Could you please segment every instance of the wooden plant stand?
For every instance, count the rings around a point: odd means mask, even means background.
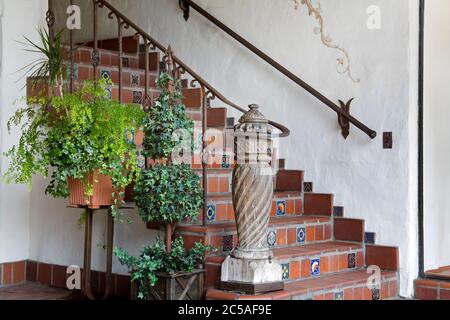
[[[205,269],[199,269],[189,273],[178,273],[174,274],[160,273],[156,275],[159,279],[155,287],[150,288],[149,294],[153,300],[203,300],[204,275]],[[136,299],[137,293],[137,288],[133,282],[132,284],[133,299]]]
[[[112,295],[114,286],[113,285],[112,266],[114,231],[114,220],[111,213],[111,206],[107,206],[96,208],[90,208],[87,206],[68,206],[71,208],[85,209],[85,219],[86,217],[85,226],[84,251],[84,257],[82,279],[82,291],[86,298],[90,300],[97,300],[92,291],[91,280],[92,243],[93,217],[95,211],[102,210],[107,210],[108,219],[107,224],[107,231],[106,252],[107,256],[106,260],[105,291],[102,300],[106,300]],[[131,209],[134,207],[121,207],[121,209]]]

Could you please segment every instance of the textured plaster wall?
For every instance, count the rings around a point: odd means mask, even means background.
[[[328,35],[349,51],[355,77],[361,78],[361,83],[355,83],[336,72],[336,52],[324,47],[313,30],[318,24],[312,17],[308,17],[305,8],[295,11],[289,0],[198,0],[202,6],[334,101],[355,97],[352,113],[380,134],[374,141],[352,127],[350,137],[345,142],[340,135],[335,114],[213,26],[193,11],[189,22],[184,21],[175,0],[114,0],[110,1],[164,45],[171,44],[177,55],[230,99],[244,106],[251,103],[259,103],[266,116],[289,127],[292,132],[290,137],[280,142],[280,156],[287,159],[288,168],[306,170],[306,181],[314,181],[315,191],[335,193],[336,205],[345,205],[345,216],[366,219],[366,229],[377,233],[377,243],[400,247],[401,279],[401,295],[412,295],[412,282],[417,274],[417,69],[418,0],[321,0]],[[30,258],[43,261],[65,264],[81,264],[82,250],[82,229],[77,228],[78,213],[65,208],[66,201],[56,201],[43,196],[43,182],[37,182],[32,191],[30,221],[31,225]],[[137,253],[140,246],[154,238],[154,234],[146,230],[134,213],[130,213],[136,220],[133,225],[120,225],[117,230],[116,245],[128,247]],[[366,8],[374,4],[381,8],[382,30],[368,30],[366,26]],[[83,29],[75,34],[79,41],[91,38],[90,2],[82,1]],[[102,38],[116,36],[115,21],[100,21]],[[394,150],[382,150],[382,131],[394,131]],[[95,243],[103,244],[104,218],[98,215]],[[101,267],[105,254],[100,247],[93,251],[95,269]],[[115,263],[115,271],[126,271]]]
[[[450,11],[450,2],[443,0],[426,1],[425,45],[424,104],[424,193],[425,253],[425,268],[430,269],[450,265],[450,251],[448,247],[450,240],[450,199],[449,195],[450,187],[450,147],[449,142],[450,129],[448,123],[450,112],[449,104],[450,96],[448,85],[450,78],[448,71],[450,67],[450,45],[447,40],[450,35],[450,25],[448,18]]]
[[[19,69],[32,62],[36,57],[22,50],[23,46],[17,42],[23,35],[27,35],[32,39],[36,39],[35,27],[44,21],[46,6],[46,0],[30,0],[8,1],[0,0],[0,16],[1,22],[0,31],[0,57],[1,61],[0,78],[0,154],[8,149],[18,141],[18,130],[14,131],[12,135],[7,134],[6,122],[18,106],[14,102],[25,94],[24,81],[18,81],[22,73],[16,73]],[[0,181],[0,263],[27,259],[29,255],[30,223],[29,219],[30,195],[26,186],[6,185]],[[9,162],[1,155],[1,175],[7,168]],[[18,23],[24,20],[28,23]]]

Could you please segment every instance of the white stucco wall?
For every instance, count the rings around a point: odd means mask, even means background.
[[[424,110],[424,216],[425,238],[425,268],[429,270],[450,264],[450,251],[448,247],[450,240],[450,199],[449,195],[450,187],[450,146],[449,142],[450,128],[448,122],[450,115],[450,94],[448,87],[450,80],[450,44],[447,40],[450,35],[450,25],[448,18],[450,11],[450,2],[445,0],[427,0],[426,5],[425,34]]]
[[[306,181],[314,181],[315,191],[335,193],[336,205],[344,205],[346,217],[362,218],[366,220],[366,229],[377,233],[377,243],[400,247],[401,262],[401,294],[409,297],[412,293],[412,281],[417,275],[417,69],[418,0],[321,0],[327,32],[335,42],[347,49],[352,61],[353,75],[361,79],[361,83],[354,83],[336,72],[337,52],[324,47],[313,30],[318,24],[313,18],[308,16],[305,8],[295,11],[290,0],[197,0],[202,6],[334,101],[356,97],[351,113],[378,132],[379,136],[373,141],[352,126],[350,138],[346,141],[341,138],[335,114],[300,88],[274,70],[193,11],[189,22],[185,22],[175,0],[110,0],[113,4],[163,44],[171,44],[178,56],[233,101],[243,105],[259,103],[265,116],[290,127],[292,135],[281,142],[280,156],[287,159],[288,168],[306,170]],[[30,229],[30,259],[61,264],[82,264],[82,230],[77,227],[78,212],[65,208],[65,200],[54,200],[43,196],[43,180],[35,183],[31,196]],[[146,230],[135,214],[131,213],[135,220],[134,225],[121,225],[117,228],[115,244],[137,252],[141,245],[154,238],[154,233]],[[381,7],[382,30],[368,30],[366,26],[366,8],[373,3]],[[394,131],[394,150],[382,150],[382,131]],[[102,234],[105,229],[104,218],[97,216],[94,244],[103,244]],[[102,20],[100,31],[103,37],[115,36],[116,24],[110,20],[106,25]],[[102,269],[104,254],[101,248],[95,248],[93,268]],[[76,35],[81,40],[90,39],[91,25],[83,22],[83,30]],[[89,19],[90,10],[81,10],[85,21]],[[127,271],[115,264],[114,271]]]
[[[14,101],[25,95],[24,80],[18,81],[22,73],[15,73],[21,68],[35,60],[36,56],[22,50],[23,46],[16,41],[22,40],[22,35],[27,35],[32,39],[36,39],[35,27],[44,23],[47,0],[22,0],[10,1],[0,0],[1,31],[0,40],[0,54],[1,60],[0,79],[0,154],[8,149],[18,141],[18,131],[14,132],[11,136],[7,134],[6,122],[19,105],[14,105]],[[0,181],[0,263],[29,259],[30,222],[29,218],[30,196],[26,186],[6,185]],[[9,162],[1,155],[1,175],[6,169]]]

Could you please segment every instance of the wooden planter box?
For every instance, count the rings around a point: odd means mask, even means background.
[[[105,206],[110,206],[114,204],[114,200],[112,194],[116,191],[113,187],[111,178],[105,175],[97,173],[91,173],[88,178],[89,184],[93,185],[93,192],[92,196],[87,197],[85,194],[85,187],[83,181],[78,179],[69,178],[68,182],[70,194],[70,206],[86,206],[90,209],[98,209]]]
[[[181,273],[171,274],[163,273],[157,274],[159,279],[155,286],[150,289],[149,296],[150,296],[149,300],[202,300],[204,292],[204,269],[199,269],[189,273]],[[138,289],[135,283],[132,281],[132,299],[136,300]]]

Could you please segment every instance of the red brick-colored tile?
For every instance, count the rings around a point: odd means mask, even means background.
[[[301,199],[296,199],[294,200],[295,214],[302,214],[303,212],[303,208]]]
[[[296,242],[296,230],[295,228],[291,228],[287,230],[287,243],[290,244],[295,244]]]
[[[356,253],[356,266],[357,268],[361,268],[364,267],[365,260],[364,256],[364,252],[362,251]]]
[[[364,242],[364,220],[356,219],[336,218],[334,221],[334,236],[336,240],[348,241],[359,242]]]
[[[366,287],[363,287],[363,300],[372,300],[372,290]]]
[[[38,266],[38,282],[49,286],[51,285],[52,273],[52,265],[44,263],[39,263]]]
[[[227,206],[227,210],[228,220],[233,221],[235,220],[235,213],[234,209],[233,204],[228,204]]]
[[[329,224],[325,224],[324,227],[324,240],[329,240],[331,239],[332,229],[331,225]]]
[[[381,299],[386,299],[390,297],[389,292],[389,283],[387,282],[383,282],[381,285],[381,290],[380,295],[381,293]]]
[[[219,192],[223,193],[228,192],[229,192],[229,179],[226,177],[220,177],[219,180]]]
[[[440,300],[448,300],[446,301],[450,300],[450,290],[442,289],[440,291]]]
[[[217,204],[216,207],[216,221],[224,221],[228,219],[227,206],[227,204]]]
[[[19,261],[21,262],[17,262],[13,263],[13,282],[14,284],[18,284],[24,282],[26,278],[26,262],[24,261]]]
[[[272,201],[271,212],[271,216],[276,216],[276,202],[274,201]]]
[[[206,271],[205,273],[204,284],[205,288],[209,288],[216,287],[219,285],[220,281],[221,265],[216,265],[206,264],[205,267]]]
[[[330,257],[326,256],[320,258],[320,272],[321,274],[325,274],[330,272],[330,262],[329,264]]]
[[[395,280],[389,282],[389,295],[390,297],[394,297],[398,296],[398,288],[397,281]]]
[[[323,226],[324,225],[317,225],[317,227],[316,225],[314,229],[315,231],[315,241],[322,241],[324,239]]]
[[[309,259],[303,259],[301,262],[301,276],[302,278],[306,278],[310,276],[310,263]]]
[[[185,104],[186,108],[199,108],[202,104],[202,99],[203,101],[201,90],[198,88],[194,89],[183,89],[183,104]]]
[[[88,67],[83,66],[79,66],[78,69],[78,80],[80,81],[89,80],[91,77],[90,68]]]
[[[333,202],[334,196],[330,194],[326,194],[304,193],[304,215],[320,215],[331,216],[333,212]]]
[[[116,282],[117,280],[116,289],[116,295],[119,297],[126,299],[130,299],[131,287],[130,277],[129,276],[121,275],[117,275],[117,277]]]
[[[354,300],[363,300],[363,287],[357,287],[359,288],[354,288]]]
[[[111,55],[109,53],[105,53],[103,51],[100,55],[100,64],[106,66],[110,66],[111,64]]]
[[[279,246],[286,245],[287,243],[287,233],[286,229],[278,229],[277,232],[277,245]]]
[[[290,263],[290,278],[291,280],[295,280],[300,278],[300,262],[298,261],[294,261]]]
[[[346,270],[348,269],[348,255],[346,254],[342,255],[339,255],[339,271]]]
[[[2,279],[1,284],[4,285],[8,285],[12,284],[13,278],[12,272],[13,270],[13,264],[11,263],[4,263],[2,267]]]
[[[27,261],[26,264],[26,280],[30,282],[36,282],[37,280],[37,263],[33,261]]]
[[[324,294],[324,300],[329,301],[335,300],[334,299],[334,294],[332,293],[326,293],[328,294]]]
[[[67,287],[66,283],[67,277],[67,269],[65,266],[53,265],[52,286],[59,288],[65,288]]]
[[[315,230],[314,226],[308,226],[306,229],[306,242],[313,242],[315,238]]]
[[[434,288],[418,287],[416,287],[415,290],[415,295],[416,299],[423,300],[437,300],[438,294],[438,290]]]
[[[324,295],[322,294],[317,294],[319,295],[315,295],[313,298],[314,301],[319,301],[324,300]]]
[[[349,288],[344,290],[344,300],[352,300],[354,299],[354,295],[353,288]]]
[[[295,209],[294,200],[287,200],[286,203],[286,213],[289,214],[294,214]]]
[[[398,271],[399,269],[399,255],[398,248],[394,247],[381,246],[373,245],[366,245],[366,265],[369,266],[373,265],[378,266],[381,270]]]
[[[205,238],[201,236],[191,235],[182,235],[183,241],[184,239],[184,244],[185,248],[189,249],[193,247],[194,246],[196,242],[200,242],[204,243],[205,242]]]
[[[208,192],[215,193],[219,192],[219,182],[217,177],[212,177],[208,179]]]
[[[337,255],[333,256],[330,256],[329,259],[329,272],[331,273],[335,273],[339,271],[339,256],[335,256]]]

